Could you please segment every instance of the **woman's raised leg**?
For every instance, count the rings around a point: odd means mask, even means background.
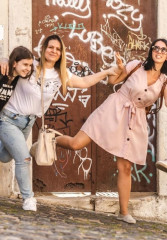
[[[57,145],[64,148],[73,150],[77,150],[81,149],[86,146],[91,142],[91,138],[84,132],[82,131],[80,131],[73,137],[65,135],[56,137],[56,139]]]

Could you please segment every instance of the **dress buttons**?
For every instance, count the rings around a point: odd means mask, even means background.
[[[128,141],[131,139],[127,138],[127,142]]]
[[[138,98],[138,100],[141,100],[141,98]]]

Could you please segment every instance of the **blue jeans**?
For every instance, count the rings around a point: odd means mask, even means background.
[[[36,119],[36,115],[30,115],[26,116],[13,113],[5,109],[3,109],[0,113],[0,161],[4,163],[6,163],[12,160],[13,158],[15,161],[15,174],[19,187],[21,193],[24,200],[25,199],[34,196],[34,194],[32,191],[30,173],[30,161],[31,157],[28,149],[26,141],[28,137],[34,123]]]

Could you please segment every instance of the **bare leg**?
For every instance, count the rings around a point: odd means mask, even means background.
[[[122,158],[117,157],[117,167],[119,172],[118,173],[118,177],[117,184],[119,196],[120,212],[123,215],[127,215],[128,213],[128,204],[130,196],[131,188],[131,167],[132,163],[127,160],[126,160]]]
[[[81,149],[86,146],[91,142],[91,138],[84,132],[83,131],[79,131],[74,137],[66,136],[68,135],[60,136],[56,137],[56,139],[57,145],[62,147],[65,148],[73,150],[77,150]]]

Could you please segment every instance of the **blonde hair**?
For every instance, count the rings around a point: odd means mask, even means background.
[[[57,35],[52,35],[47,37],[42,45],[41,56],[39,60],[39,64],[37,67],[37,76],[36,74],[37,79],[40,77],[44,78],[45,72],[45,61],[46,63],[45,54],[46,49],[48,46],[48,44],[50,40],[55,40],[59,41],[59,42],[61,46],[61,54],[60,59],[56,62],[55,62],[54,66],[55,70],[57,70],[59,74],[61,80],[62,86],[63,95],[65,95],[67,91],[67,87],[66,83],[68,79],[68,75],[66,67],[66,57],[65,46],[61,38]],[[42,72],[42,77],[41,75]]]

